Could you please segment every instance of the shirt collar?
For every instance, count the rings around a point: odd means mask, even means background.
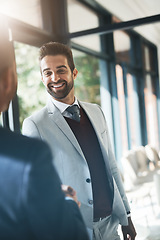
[[[75,100],[73,104],[71,105],[63,103],[52,98],[51,99],[54,105],[59,109],[61,113],[65,113],[64,112],[68,107],[76,104],[76,106],[77,104],[79,108],[80,106],[76,97],[75,96]]]

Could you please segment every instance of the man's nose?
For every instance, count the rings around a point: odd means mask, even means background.
[[[60,79],[59,74],[55,73],[54,73],[52,75],[52,81],[55,82],[56,82]]]

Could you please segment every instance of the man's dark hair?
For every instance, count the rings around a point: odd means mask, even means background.
[[[63,55],[67,58],[68,64],[71,70],[72,73],[73,71],[75,67],[75,66],[72,53],[71,49],[66,45],[63,44],[58,42],[49,42],[45,44],[41,46],[41,47],[39,51],[39,60],[41,61],[45,56],[49,55],[54,56],[59,55]]]

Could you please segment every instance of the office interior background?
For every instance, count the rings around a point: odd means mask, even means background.
[[[76,95],[80,100],[99,104],[103,110],[107,121],[113,149],[123,178],[125,169],[122,161],[128,152],[139,147],[152,146],[156,151],[158,155],[160,151],[160,80],[159,76],[160,68],[160,0],[131,0],[44,0],[0,0],[0,12],[7,17],[14,45],[18,79],[18,86],[17,95],[12,102],[8,111],[4,113],[1,120],[3,125],[14,131],[21,132],[21,128],[23,120],[34,112],[40,109],[45,105],[48,96],[42,83],[39,69],[38,50],[43,43],[51,41],[59,41],[69,45],[72,49],[76,67],[79,72],[75,84]]]

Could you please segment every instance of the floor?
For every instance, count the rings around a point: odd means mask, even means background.
[[[157,191],[157,187],[159,188],[160,190],[160,184],[157,186],[156,185],[154,181],[150,183],[145,183],[142,187],[138,188],[131,192],[127,192],[127,196],[129,200],[131,208],[132,218],[132,220],[135,226],[137,233],[137,235],[136,240],[160,240],[160,196],[158,196]]]

